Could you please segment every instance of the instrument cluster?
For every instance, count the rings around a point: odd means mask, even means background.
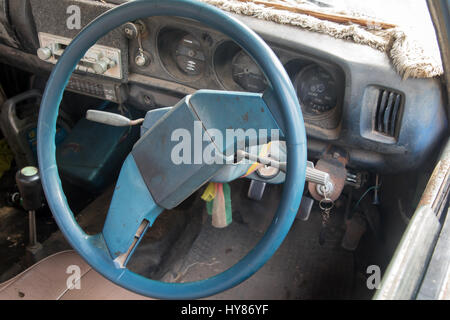
[[[238,45],[220,33],[189,21],[172,19],[168,20],[161,17],[156,17],[145,21],[134,22],[138,27],[128,27],[133,35],[129,42],[130,72],[165,80],[194,89],[208,89],[251,92],[258,93],[264,92],[270,85],[264,74],[259,67],[247,53]],[[339,126],[341,105],[343,100],[344,82],[343,72],[332,64],[288,50],[272,47],[289,74],[294,85],[306,121],[312,125],[329,130],[335,129]],[[145,60],[148,62],[139,64],[140,60]]]

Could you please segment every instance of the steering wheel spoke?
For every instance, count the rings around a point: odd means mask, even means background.
[[[117,182],[102,233],[111,256],[120,267],[125,267],[131,256],[148,228],[152,226],[154,222],[164,209],[157,205],[149,192],[137,167],[132,155],[129,155],[124,163]]]

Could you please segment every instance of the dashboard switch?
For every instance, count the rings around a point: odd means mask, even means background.
[[[150,63],[150,59],[147,54],[141,52],[135,57],[135,61],[136,65],[140,67],[144,67],[148,65]]]
[[[133,39],[137,39],[139,37],[140,31],[139,27],[136,24],[129,22],[124,25],[123,24],[123,29],[122,29],[126,37],[131,40]]]
[[[103,74],[109,70],[111,68],[115,67],[116,65],[115,61],[111,60],[107,58],[100,58],[102,59],[97,59],[97,61],[92,64],[92,67],[96,74]]]
[[[58,53],[58,52],[61,48],[61,45],[58,43],[54,42],[50,42],[45,45],[42,45],[37,51],[37,55],[41,60],[46,61],[48,60]]]
[[[45,61],[46,60],[50,59],[52,56],[52,50],[50,48],[46,47],[42,48],[39,48],[37,51],[37,55],[39,58],[40,59]]]
[[[98,74],[117,79],[122,79],[123,74],[120,49],[95,44],[88,50],[84,56],[78,63],[76,69],[78,71]],[[40,47],[37,51],[38,57],[42,60],[54,64],[56,64],[66,48],[71,43],[72,39],[50,34],[40,32],[39,35]]]
[[[109,67],[107,62],[103,60],[99,60],[93,64],[92,67],[97,74],[103,74],[107,71]]]
[[[136,20],[138,21],[125,23],[122,28],[122,30],[126,38],[131,39],[129,40],[137,39],[141,36],[146,32],[146,27],[144,23],[140,20]]]

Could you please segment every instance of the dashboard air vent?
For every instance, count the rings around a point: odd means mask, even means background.
[[[401,114],[403,96],[399,93],[386,89],[379,89],[379,93],[378,100],[374,117],[374,131],[391,137],[395,137],[398,130],[399,121]]]

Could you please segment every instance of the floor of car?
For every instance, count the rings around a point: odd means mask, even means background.
[[[332,299],[347,299],[353,297],[355,281],[355,274],[353,254],[340,248],[340,237],[341,231],[332,226],[324,245],[319,244],[318,230],[321,226],[321,220],[318,212],[313,212],[311,219],[307,222],[297,220],[280,248],[269,262],[252,277],[237,287],[212,297],[216,299]],[[226,229],[220,230],[213,228],[210,224],[206,224],[187,255],[177,273],[172,273],[172,279],[178,282],[190,282],[210,277],[229,268],[243,257],[256,244],[263,234],[253,230],[247,224],[235,223]]]
[[[211,226],[211,218],[206,214],[205,205],[198,194],[193,196],[188,206],[165,212],[148,231],[130,262],[128,267],[133,271],[152,278],[170,282],[188,282],[207,278],[227,269],[237,262],[250,251],[263,235],[272,220],[280,199],[281,186],[269,186],[261,203],[246,198],[248,181],[240,181],[232,184],[233,223],[225,229],[216,229]],[[360,272],[355,253],[344,250],[340,244],[345,231],[343,227],[343,210],[335,209],[325,234],[325,243],[318,243],[322,222],[318,208],[314,208],[308,221],[296,220],[289,234],[281,247],[267,264],[248,280],[234,288],[210,298],[215,299],[343,299],[370,298],[371,294],[365,286],[366,282],[365,276]],[[97,233],[101,230],[112,194],[112,187],[77,216],[78,223],[89,233]],[[45,256],[71,248],[60,232],[55,232],[43,243]]]

